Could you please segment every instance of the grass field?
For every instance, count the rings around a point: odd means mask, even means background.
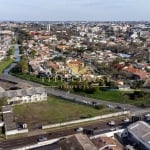
[[[17,122],[25,122],[28,124],[29,128],[35,128],[43,124],[50,124],[63,122],[73,120],[82,118],[87,117],[91,117],[113,112],[105,108],[100,109],[100,110],[86,106],[81,105],[73,103],[53,97],[48,97],[48,101],[20,105],[16,105],[13,109],[15,118]]]
[[[140,106],[144,104],[145,106],[149,106],[150,105],[150,101],[149,97],[146,96],[146,93],[143,97],[135,99],[130,99],[128,95],[132,92],[115,91],[102,91],[98,89],[96,89],[96,91],[94,93],[90,94],[82,92],[79,92],[79,94],[89,97],[97,99],[99,99],[107,101],[122,103],[126,103],[138,106]]]
[[[4,70],[4,69],[8,67],[13,61],[13,59],[12,59],[8,57],[9,58],[5,58],[1,63],[0,61],[0,75]]]

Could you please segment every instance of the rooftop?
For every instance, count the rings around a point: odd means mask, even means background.
[[[98,150],[98,149],[90,140],[87,136],[88,135],[84,135],[80,133],[78,134],[77,134],[70,136],[70,137],[59,142],[60,147],[61,145],[62,150],[71,150],[69,149],[76,150]]]
[[[5,123],[5,131],[8,131],[17,129],[16,123],[14,122],[14,118],[13,113],[4,113],[3,115],[3,119]]]
[[[92,139],[92,142],[99,148],[104,150],[108,150],[108,148],[115,150],[122,150],[122,147],[118,144],[116,140],[115,140],[110,137],[99,137],[101,138]]]
[[[143,121],[139,121],[137,122],[132,124],[128,126],[128,130],[133,136],[134,134],[134,137],[138,139],[142,142],[146,143],[146,144],[150,145],[150,125]]]

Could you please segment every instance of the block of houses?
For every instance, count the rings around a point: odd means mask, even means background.
[[[19,104],[24,103],[35,102],[47,100],[47,94],[46,90],[42,87],[28,87],[30,88],[23,89],[13,90],[5,91],[1,92],[1,99],[2,97],[7,99],[7,103],[10,104]]]

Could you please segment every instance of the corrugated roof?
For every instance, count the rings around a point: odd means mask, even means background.
[[[132,124],[127,127],[129,128],[127,128],[130,133],[134,135],[134,137],[141,141],[142,142],[146,143],[144,144],[149,144],[150,147],[150,125],[143,121],[139,121],[137,122]]]

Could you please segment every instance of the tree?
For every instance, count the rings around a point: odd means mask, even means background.
[[[14,54],[14,47],[11,47],[8,52],[9,57],[10,56]]]
[[[21,60],[18,64],[18,66],[19,70],[23,73],[27,73],[29,69],[28,62],[25,60]]]
[[[31,50],[30,55],[33,59],[34,58],[36,54],[36,51],[35,50]]]

